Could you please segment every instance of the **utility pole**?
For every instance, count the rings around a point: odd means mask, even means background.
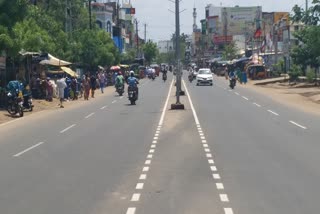
[[[136,54],[138,59],[139,55],[139,37],[138,33],[139,29],[138,31],[139,23],[137,19],[135,19],[136,29],[136,33],[137,47],[137,53]]]
[[[146,44],[147,42],[147,25],[145,22],[144,27],[144,40]]]
[[[306,0],[305,7],[306,7],[305,10],[307,13],[308,9],[308,0]]]
[[[176,38],[175,37],[176,43],[176,61],[177,65],[176,80],[176,103],[171,105],[171,109],[184,109],[184,105],[180,103],[181,87],[181,81],[182,71],[180,59],[181,55],[180,50],[180,8],[179,6],[180,0],[175,0],[175,18],[176,30],[175,34]]]
[[[91,1],[93,0],[89,0],[89,27],[91,31],[92,27],[92,21],[91,8]]]

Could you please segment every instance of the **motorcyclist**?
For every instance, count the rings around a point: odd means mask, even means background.
[[[232,69],[229,73],[229,81],[231,86],[231,81],[234,81],[236,78],[236,74],[234,70]],[[236,80],[235,83],[233,84],[236,84]]]
[[[167,69],[164,67],[162,71],[163,75],[162,79],[163,78],[164,80],[166,76],[167,78]]]
[[[137,78],[136,79],[134,71],[130,71],[130,76],[128,78],[127,82],[129,87],[128,88],[128,92],[129,94],[129,89],[133,88],[136,92],[137,98],[138,100],[138,93],[139,95],[137,84],[139,84],[139,82]]]
[[[125,80],[124,76],[123,76],[121,71],[119,71],[115,81],[116,90],[118,87],[122,87],[123,89],[124,85],[124,80]]]

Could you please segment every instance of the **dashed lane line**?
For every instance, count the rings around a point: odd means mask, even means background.
[[[152,161],[151,160],[153,157],[154,152],[155,154],[155,149],[158,141],[161,129],[163,123],[169,100],[170,97],[173,84],[174,81],[172,80],[167,97],[163,109],[155,134],[152,141],[151,148],[149,152],[145,161],[142,171],[144,173],[140,174],[139,180],[141,181],[144,180],[144,182],[147,178],[147,172],[148,172],[150,168],[148,167],[150,166]],[[140,201],[141,193],[137,192],[133,194],[131,198],[131,202],[136,202]],[[136,207],[129,207],[127,210],[126,214],[135,214],[136,211]],[[138,190],[142,190],[144,187],[144,183],[137,183],[135,189]]]
[[[271,110],[267,110],[268,112],[277,116],[279,116],[279,114]]]
[[[104,106],[100,108],[102,110],[108,107],[106,106]]]
[[[299,124],[299,123],[293,121],[289,121],[290,123],[301,128],[306,130],[308,128],[304,126]]]
[[[185,83],[183,80],[183,84],[192,110],[195,122],[198,129],[199,135],[201,139],[202,144],[206,153],[206,156],[208,160],[209,165],[211,170],[214,174],[212,174],[214,180],[221,180],[221,178],[219,174],[216,172],[218,171],[216,166],[212,165],[214,164],[214,161],[210,152],[209,145],[208,145],[205,137],[203,132],[198,118],[194,107],[189,93]],[[222,182],[218,182],[220,183],[216,183],[216,186],[219,191],[219,195],[221,202],[226,203],[230,202],[229,201],[228,195],[220,192],[223,191],[224,191],[224,186]],[[232,208],[228,207],[224,207],[224,210],[225,214],[233,214],[233,212]],[[243,97],[244,99],[248,99],[249,98]]]
[[[258,107],[261,107],[261,105],[257,103],[254,103],[252,104]]]
[[[249,99],[247,97],[243,96],[242,97],[242,98],[248,101]]]
[[[235,92],[236,95],[241,95],[237,92]]]
[[[113,100],[112,103],[113,104],[117,102],[117,100]]]
[[[74,124],[70,125],[70,126],[66,128],[59,132],[62,133],[63,133],[76,126],[76,124]]]
[[[12,156],[17,157],[18,157],[27,152],[43,144],[45,142],[40,142],[36,144],[18,153]]]
[[[96,113],[91,113],[84,118],[87,119],[94,115]]]

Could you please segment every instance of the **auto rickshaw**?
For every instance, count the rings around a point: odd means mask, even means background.
[[[249,78],[253,80],[260,79],[265,79],[267,76],[267,71],[264,65],[260,64],[251,64],[246,67],[246,71],[248,75]]]

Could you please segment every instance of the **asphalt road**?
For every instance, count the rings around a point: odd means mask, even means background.
[[[320,187],[317,183],[320,179],[319,133],[320,118],[281,105],[244,87],[237,87],[232,92],[227,88],[227,84],[223,79],[215,78],[214,86],[198,86],[185,80],[187,96],[181,98],[187,110],[181,111],[169,110],[170,104],[175,102],[174,97],[175,91],[169,74],[169,80],[164,84],[159,77],[155,81],[143,80],[140,89],[140,98],[136,106],[130,106],[126,97],[118,97],[114,93],[100,97],[92,102],[60,110],[40,113],[11,123],[0,126],[0,213],[7,214],[135,214],[180,214],[233,213],[256,214],[284,213],[289,214],[318,213],[318,203],[320,196]]]

